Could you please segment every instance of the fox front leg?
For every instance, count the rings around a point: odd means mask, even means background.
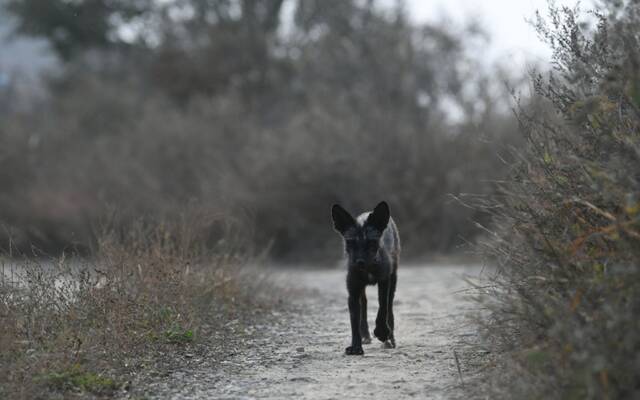
[[[362,339],[360,331],[361,310],[360,299],[360,295],[359,291],[354,293],[350,292],[348,302],[350,316],[350,320],[352,336],[351,345],[345,349],[345,355],[364,355],[364,352],[362,348]]]

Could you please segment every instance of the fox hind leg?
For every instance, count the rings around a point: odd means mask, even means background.
[[[396,347],[394,332],[394,322],[393,303],[396,289],[397,279],[397,272],[393,272],[390,278],[389,296],[388,305],[388,324],[390,328],[390,332],[389,341],[392,348]]]

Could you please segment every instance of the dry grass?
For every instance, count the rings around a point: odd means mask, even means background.
[[[108,229],[101,232],[97,255],[92,260],[60,259],[43,261],[25,260],[21,262],[5,260],[3,266],[4,273],[0,288],[0,398],[27,398],[48,397],[54,392],[77,392],[92,396],[107,396],[127,389],[132,376],[145,369],[155,368],[154,358],[170,355],[205,338],[227,334],[224,325],[230,319],[241,317],[259,302],[261,279],[255,274],[249,276],[240,271],[246,260],[230,251],[229,245],[221,243],[212,251],[202,246],[213,225],[202,215],[195,215],[170,223],[150,223],[140,220],[119,231]]]

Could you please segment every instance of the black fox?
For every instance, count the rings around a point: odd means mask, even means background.
[[[355,219],[343,208],[335,203],[332,208],[332,216],[335,230],[343,236],[348,257],[347,288],[352,338],[351,345],[344,350],[347,355],[364,355],[362,344],[372,343],[367,320],[367,300],[365,292],[365,286],[378,284],[379,306],[375,325],[374,334],[388,348],[395,348],[393,302],[397,280],[397,272],[400,249],[399,233],[394,222],[390,217],[390,211],[386,202],[380,202],[372,212],[365,212]]]

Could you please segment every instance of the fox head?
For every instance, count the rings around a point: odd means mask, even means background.
[[[345,241],[345,249],[348,256],[348,260],[349,268],[355,268],[362,269],[373,264],[380,249],[380,239],[389,222],[390,216],[390,212],[387,203],[383,201],[378,204],[372,212],[363,214],[357,219],[353,218],[344,208],[337,204],[333,205],[332,210],[332,214],[334,229],[342,235]]]

